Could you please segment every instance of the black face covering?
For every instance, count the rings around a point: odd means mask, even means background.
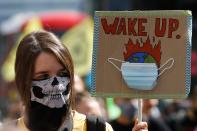
[[[27,111],[28,122],[27,125],[30,130],[31,131],[57,131],[60,126],[61,126],[62,122],[66,116],[67,115],[69,115],[69,105],[67,103],[60,108],[50,108],[37,102],[31,101],[30,106],[30,107]]]

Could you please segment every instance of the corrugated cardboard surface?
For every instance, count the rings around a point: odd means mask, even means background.
[[[188,24],[187,26],[188,18],[188,13],[185,13],[185,11],[171,12],[173,13],[168,12],[160,13],[162,12],[145,13],[137,11],[135,12],[120,12],[114,13],[97,12],[95,16],[99,18],[98,34],[93,34],[98,36],[98,42],[97,40],[98,47],[96,53],[96,67],[92,67],[96,69],[95,74],[95,92],[92,94],[99,96],[115,96],[120,97],[147,98],[182,98],[186,97],[186,73],[190,73],[186,71],[186,55],[187,51],[186,47],[188,43]],[[144,42],[149,38],[153,46],[161,41],[161,55],[160,66],[164,64],[169,58],[174,58],[174,64],[172,68],[165,71],[165,73],[158,77],[157,84],[152,90],[148,91],[143,91],[135,89],[128,88],[124,80],[120,71],[107,61],[108,58],[115,58],[120,60],[124,60],[123,52],[127,51],[126,50],[125,44],[127,44],[129,39],[132,39],[133,42],[136,43],[136,39],[140,42],[142,47]],[[143,36],[123,35],[124,34],[117,35],[105,34],[102,26],[100,22],[100,18],[107,18],[107,23],[113,23],[114,17],[126,18],[125,21],[128,18],[147,18],[147,23],[143,25],[145,25],[145,31],[147,32],[147,36]],[[179,28],[173,32],[172,38],[168,38],[167,32],[168,28],[166,31],[166,35],[163,37],[156,37],[154,31],[155,33],[155,18],[166,18],[168,23],[168,18],[179,19]],[[121,63],[117,62],[113,62],[120,67],[121,67]],[[175,38],[177,35],[181,35],[180,39]],[[136,31],[138,27],[136,23]]]

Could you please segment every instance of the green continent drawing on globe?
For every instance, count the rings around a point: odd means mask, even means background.
[[[132,63],[156,63],[156,61],[152,56],[145,52],[139,52],[135,53],[128,58],[127,61],[131,62]]]

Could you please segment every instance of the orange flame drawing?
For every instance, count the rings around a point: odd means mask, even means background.
[[[136,40],[136,44],[134,43],[133,43],[132,39],[129,38],[129,40],[127,44],[125,44],[126,50],[126,52],[123,52],[124,58],[124,60],[126,60],[134,54],[138,52],[145,52],[147,53],[155,59],[159,68],[160,64],[161,54],[161,43],[160,39],[159,42],[153,47],[151,43],[150,42],[149,36],[145,42],[143,42],[143,46],[141,47],[140,48],[140,44],[138,40]]]

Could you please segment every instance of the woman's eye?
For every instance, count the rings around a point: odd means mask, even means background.
[[[37,81],[41,80],[45,80],[49,78],[49,75],[47,74],[42,74],[37,76],[33,79],[35,80],[39,80]]]
[[[59,72],[58,75],[60,77],[65,77],[69,76],[68,72],[64,71],[63,72]]]

